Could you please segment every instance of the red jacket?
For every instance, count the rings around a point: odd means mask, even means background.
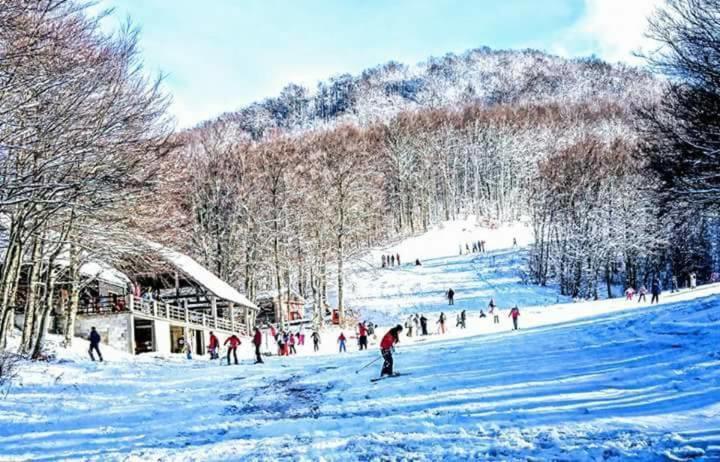
[[[260,331],[258,330],[256,330],[254,335],[253,342],[254,345],[259,346],[262,344],[262,335]]]
[[[398,340],[395,335],[394,335],[392,330],[389,330],[382,339],[380,343],[380,349],[382,350],[386,350],[392,348],[397,341]]]
[[[210,336],[209,344],[209,348],[213,349],[218,347],[219,345],[219,341],[217,337],[214,334]]]
[[[520,316],[520,313],[518,309],[517,308],[513,308],[511,311],[509,316],[513,317],[511,318],[516,318]]]
[[[362,336],[367,336],[367,329],[365,325],[361,324],[359,327],[359,335]]]
[[[346,336],[345,338],[344,334],[342,334],[338,337],[338,341],[340,342],[342,342],[346,341]]]
[[[229,342],[231,348],[235,348],[242,343],[241,342],[240,340],[236,335],[232,335],[231,337],[228,337],[224,343],[226,346]]]

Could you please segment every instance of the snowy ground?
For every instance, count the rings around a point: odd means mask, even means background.
[[[376,364],[355,375],[356,367],[378,356],[376,352],[269,359],[266,365],[218,366],[216,362],[147,360],[134,363],[120,358],[102,365],[80,361],[26,366],[22,380],[0,404],[0,460],[100,459],[273,460],[293,459],[366,460],[387,455],[410,460],[657,460],[665,454],[681,458],[690,454],[706,454],[706,458],[720,456],[720,296],[714,295],[687,302],[613,311],[599,316],[523,330],[399,346],[396,367],[407,375],[371,384],[368,379],[378,374]]]
[[[295,357],[268,357],[265,365],[252,365],[250,346],[242,345],[241,366],[220,366],[218,361],[139,357],[106,351],[107,363],[89,363],[85,357],[86,342],[79,340],[73,351],[59,350],[59,361],[24,364],[18,381],[0,403],[0,460],[367,460],[713,460],[720,457],[720,285],[663,295],[660,306],[620,300],[559,304],[553,292],[523,285],[517,277],[520,255],[501,242],[488,257],[466,256],[441,257],[421,236],[398,245],[428,251],[424,266],[360,272],[353,279],[364,295],[354,305],[389,322],[416,310],[434,315],[448,308],[442,294],[449,284],[458,292],[456,306],[448,312],[452,327],[446,335],[403,338],[396,355],[396,368],[407,375],[370,383],[380,370],[379,361],[356,374],[357,368],[379,357],[375,341],[368,352],[357,352],[352,340],[347,354],[335,353],[337,330],[323,333],[323,350],[317,354],[306,344]],[[493,295],[503,308],[500,325],[476,315]],[[515,302],[521,305],[520,331],[512,333],[506,309]],[[455,328],[452,320],[460,309],[468,309],[468,329]],[[388,283],[385,289],[371,282],[376,274]]]

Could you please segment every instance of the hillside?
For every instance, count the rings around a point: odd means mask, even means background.
[[[647,72],[620,64],[609,64],[595,58],[569,59],[534,50],[494,50],[485,47],[466,51],[458,55],[450,53],[442,57],[432,57],[421,63],[410,65],[393,61],[368,69],[358,75],[342,74],[318,83],[316,88],[307,88],[291,83],[278,95],[225,114],[199,126],[205,128],[221,123],[235,127],[237,134],[243,133],[258,139],[268,128],[302,129],[331,124],[336,121],[350,121],[362,123],[379,120],[384,122],[401,111],[478,104],[482,106],[532,104],[575,104],[584,102],[613,101],[624,103],[646,99],[658,90],[657,80]]]

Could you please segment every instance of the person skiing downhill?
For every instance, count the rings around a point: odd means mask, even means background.
[[[253,339],[253,343],[255,347],[256,363],[254,364],[263,363],[262,356],[261,358],[260,348],[262,344],[262,334],[259,328],[255,326],[255,331]]]
[[[219,347],[219,341],[216,335],[211,331],[210,330],[209,337],[209,345],[210,359],[213,360],[218,358],[218,353],[217,351]]]
[[[632,287],[628,287],[625,292],[626,298],[626,300],[631,301],[632,301],[635,293],[634,289]]]
[[[103,358],[101,353],[99,349],[99,345],[101,340],[101,337],[94,326],[93,326],[89,335],[90,346],[88,351],[92,361],[95,361],[95,358],[93,354],[93,351],[97,352],[100,362],[103,362]]]
[[[513,330],[518,330],[518,317],[520,316],[520,312],[517,306],[517,305],[512,308],[508,317],[512,317],[513,323]]]
[[[320,337],[319,333],[315,330],[311,335],[311,336],[313,343],[314,350],[315,352],[319,351]]]
[[[338,338],[339,350],[340,353],[345,352],[347,352],[346,347],[346,338],[342,332]]]
[[[384,360],[383,366],[381,372],[381,377],[393,375],[393,360],[392,353],[394,350],[394,345],[399,342],[399,334],[403,329],[402,325],[397,325],[388,331],[382,339],[380,343],[381,354]]]
[[[654,278],[652,283],[651,290],[651,304],[655,303],[659,303],[659,296],[661,292],[660,282],[658,278]]]
[[[242,343],[237,335],[233,334],[225,340],[224,345],[230,344],[227,351],[227,362],[230,366],[230,360],[232,352],[234,359],[234,364],[238,366],[237,351],[237,347]]]

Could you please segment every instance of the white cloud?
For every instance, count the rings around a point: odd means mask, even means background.
[[[571,27],[564,31],[552,46],[551,51],[558,54],[575,56],[595,54],[604,59],[613,62],[617,61],[638,63],[632,53],[646,49],[652,44],[645,36],[648,24],[647,19],[657,7],[662,5],[663,0],[584,0],[584,14]]]

